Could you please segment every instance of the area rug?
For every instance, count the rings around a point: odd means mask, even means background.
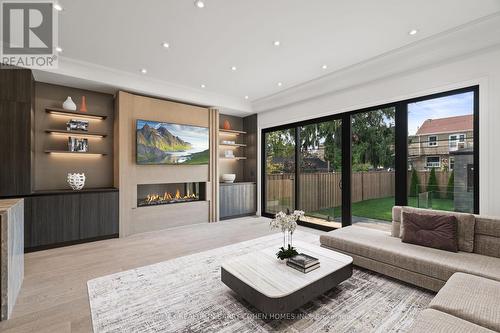
[[[102,277],[88,281],[88,289],[94,333],[113,332],[262,332],[276,331],[297,332],[403,332],[407,331],[420,311],[428,305],[435,294],[366,270],[355,269],[352,277],[322,296],[308,303],[282,320],[263,318],[256,309],[247,303],[220,281],[220,266],[223,261],[262,248],[280,244],[282,237],[279,233],[183,257]],[[293,238],[306,242],[319,244],[318,236],[305,232],[298,231]]]

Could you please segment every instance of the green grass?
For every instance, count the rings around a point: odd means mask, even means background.
[[[372,199],[359,202],[352,204],[352,215],[355,216],[370,218],[388,221],[392,221],[392,208],[394,205],[394,197],[385,197],[387,198]],[[433,199],[432,208],[438,210],[453,211],[454,209],[453,200],[449,199]],[[332,216],[337,217],[341,216],[341,207],[337,207],[333,209],[326,209],[306,214],[322,218],[328,216]],[[415,207],[417,206],[417,198],[408,198],[408,205]]]

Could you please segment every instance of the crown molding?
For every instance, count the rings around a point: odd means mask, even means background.
[[[332,94],[366,84],[438,64],[452,59],[490,50],[500,45],[500,12],[483,18],[386,53],[368,60],[342,69],[313,80],[295,86],[275,94],[256,100],[252,102],[253,110],[259,113],[278,109],[309,100]]]
[[[131,73],[65,57],[60,57],[58,69],[51,70],[32,70],[36,81],[69,86],[84,89],[114,94],[119,90],[123,90],[134,93],[194,104],[206,107],[214,107],[223,110],[223,112],[240,116],[247,115],[252,113],[251,103],[241,98],[219,94],[204,90],[196,89],[153,78],[140,74]]]

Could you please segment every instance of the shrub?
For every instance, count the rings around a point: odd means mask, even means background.
[[[428,192],[431,192],[431,194],[437,194],[439,191],[436,174],[435,168],[432,168],[430,172],[427,189]]]
[[[450,174],[447,186],[447,198],[453,200],[454,198],[454,173],[453,170]]]
[[[419,180],[417,172],[414,168],[412,171],[410,185],[410,197],[416,197],[419,193]]]

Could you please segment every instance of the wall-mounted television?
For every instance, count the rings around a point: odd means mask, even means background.
[[[201,165],[209,163],[209,129],[204,127],[143,120],[136,120],[136,160],[137,164],[145,165],[162,164],[185,165]]]

